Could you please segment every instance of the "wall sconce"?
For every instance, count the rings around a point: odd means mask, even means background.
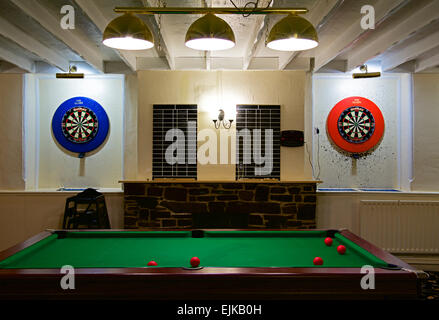
[[[365,78],[369,78],[380,77],[382,73],[378,72],[368,72],[368,70],[367,65],[361,65],[359,68],[361,72],[362,73],[353,73],[352,75],[354,79]]]
[[[74,65],[70,66],[69,64],[69,72],[67,73],[56,73],[56,78],[59,79],[83,79],[84,77],[84,73],[77,73],[77,67]]]
[[[216,129],[220,129],[221,125],[222,124],[225,129],[230,129],[232,125],[233,121],[233,119],[228,120],[224,120],[225,116],[225,114],[224,110],[220,109],[219,112],[218,119],[214,119],[213,121]]]

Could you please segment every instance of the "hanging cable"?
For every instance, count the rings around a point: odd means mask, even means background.
[[[245,4],[243,8],[239,8],[234,2],[235,1],[231,0],[230,1],[237,10],[241,11],[243,17],[247,17],[249,16],[259,9],[258,7],[259,3],[259,0],[254,1],[250,1]],[[270,7],[273,0],[270,0],[269,4],[267,5],[265,9],[269,8]],[[247,9],[252,6],[253,6],[249,12],[247,12]]]
[[[311,154],[309,151],[308,147],[308,143],[305,142],[305,149],[308,156],[308,160],[311,168],[312,170],[312,175],[314,179],[319,180],[320,180],[321,167],[320,166],[320,148],[319,133],[317,133],[317,152],[316,150],[317,155],[316,156],[317,160],[317,164],[318,172],[316,173],[315,169],[313,162],[311,158]]]
[[[320,180],[320,174],[321,170],[320,165],[320,144],[319,137],[320,137],[318,133],[317,136],[317,161],[318,173],[316,177],[317,180]]]
[[[305,142],[305,149],[307,153],[308,157],[308,159],[312,172],[312,176],[315,180],[316,177],[315,176],[314,167],[311,159],[311,155],[308,149],[308,143]]]

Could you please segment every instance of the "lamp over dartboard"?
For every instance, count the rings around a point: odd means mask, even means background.
[[[80,158],[84,157],[86,152],[90,152],[100,147],[105,141],[107,137],[109,129],[109,120],[107,114],[103,108],[99,103],[92,99],[84,97],[74,97],[63,102],[57,109],[52,119],[52,127],[53,135],[58,143],[65,149],[74,153],[78,153]]]
[[[370,100],[363,97],[356,96],[343,99],[336,104],[330,112],[327,119],[327,130],[331,139],[338,147],[347,152],[352,153],[355,158],[359,153],[364,153],[374,148],[380,141],[384,132],[384,119],[380,110],[376,104]]]

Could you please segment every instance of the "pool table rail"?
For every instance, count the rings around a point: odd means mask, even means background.
[[[415,299],[420,297],[420,278],[423,274],[401,260],[375,246],[347,230],[339,230],[342,235],[386,262],[400,267],[400,270],[375,268],[376,289],[372,290],[364,290],[360,288],[360,280],[365,275],[360,273],[359,268],[324,268],[320,267],[294,268],[251,268],[207,267],[197,270],[189,270],[182,268],[75,268],[75,290],[62,290],[59,283],[64,274],[61,274],[59,269],[0,269],[0,299],[19,299],[139,299],[162,300],[172,299],[223,300],[238,299],[242,300],[273,299],[281,300],[288,299]],[[52,235],[55,229],[41,233],[15,246],[0,253],[0,261]],[[126,231],[133,232],[133,230],[92,230],[101,232],[116,231]],[[78,232],[87,232],[91,230],[67,230]],[[226,230],[230,231],[249,231],[247,230]]]

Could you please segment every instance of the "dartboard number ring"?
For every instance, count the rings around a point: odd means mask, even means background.
[[[73,97],[63,102],[56,110],[52,119],[52,130],[53,136],[58,144],[63,148],[70,152],[77,153],[81,156],[98,148],[104,144],[108,136],[109,130],[109,119],[107,114],[103,107],[96,101],[90,98],[84,97]]]
[[[338,122],[338,129],[341,136],[347,141],[353,143],[362,143],[366,141],[373,135],[375,127],[375,121],[371,112],[365,108],[358,106],[353,106],[344,110],[340,115]]]
[[[327,121],[327,131],[329,136],[334,144],[345,151],[352,153],[363,153],[375,147],[380,141],[384,133],[384,119],[381,111],[375,103],[368,99],[361,97],[349,97],[340,101],[333,107],[328,116]]]
[[[92,140],[96,135],[98,131],[98,120],[95,114],[91,109],[84,107],[75,107],[68,110],[64,115],[62,121],[62,130],[65,138],[74,143],[86,143]]]

